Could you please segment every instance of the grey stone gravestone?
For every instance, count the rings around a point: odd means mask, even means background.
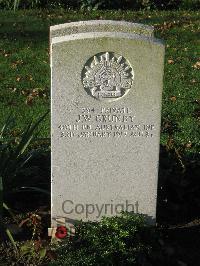
[[[153,32],[154,28],[152,26],[142,25],[144,24],[133,23],[122,21],[100,20],[93,20],[89,21],[86,21],[74,22],[56,25],[51,27],[50,32],[50,39],[54,38],[55,37],[59,37],[71,34],[76,34],[82,32],[119,32],[132,33],[145,35],[151,37],[153,37]]]
[[[81,22],[64,24],[51,27],[50,41],[51,45],[52,127],[52,225],[55,225],[56,218],[63,217],[66,221],[81,220],[98,220],[103,216],[109,216],[118,214],[122,211],[130,211],[146,214],[149,218],[149,222],[154,223],[156,215],[157,182],[158,170],[161,107],[164,49],[163,43],[153,37],[153,28],[144,25],[125,22],[103,21],[87,21]]]

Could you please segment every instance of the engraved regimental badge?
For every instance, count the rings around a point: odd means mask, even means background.
[[[123,56],[117,55],[112,52],[101,53],[97,54],[88,60],[85,65],[82,74],[82,79],[83,85],[88,94],[100,100],[104,98],[119,98],[127,94],[131,87],[133,82],[134,74],[133,70],[129,63]]]

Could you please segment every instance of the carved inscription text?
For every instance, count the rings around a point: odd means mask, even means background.
[[[60,133],[60,138],[105,138],[118,137],[116,138],[125,137],[138,137],[149,138],[153,137],[155,126],[154,124],[141,122],[137,124],[133,111],[126,107],[114,108],[99,108],[99,109],[83,107],[80,113],[75,117],[74,121],[70,121],[70,123],[62,124],[58,126]]]

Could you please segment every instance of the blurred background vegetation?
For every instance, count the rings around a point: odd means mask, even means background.
[[[105,9],[109,10],[113,9],[120,10],[118,9],[125,10],[136,10],[145,9],[152,10],[157,9],[161,10],[178,9],[190,9],[194,10],[200,7],[200,0],[164,0],[166,1],[160,0],[0,0],[0,9],[29,9],[48,8],[46,9],[53,8],[76,9],[86,9],[90,10]]]

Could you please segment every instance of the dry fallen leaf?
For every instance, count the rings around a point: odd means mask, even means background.
[[[174,60],[170,59],[168,60],[168,64],[174,64]]]
[[[14,68],[15,68],[19,65],[23,64],[23,60],[19,60],[12,62],[12,63],[11,67]]]
[[[185,145],[187,149],[188,148],[191,148],[192,144],[192,142],[190,141]]]
[[[200,108],[196,108],[194,111],[194,117],[198,119],[199,121],[200,117]]]
[[[176,96],[171,96],[170,99],[171,101],[175,102],[176,100]]]
[[[33,98],[30,94],[26,99],[26,103],[27,105],[32,106],[33,102]]]
[[[12,63],[11,68],[15,69],[17,66],[15,63]]]
[[[193,66],[193,68],[198,69],[200,69],[200,61],[197,61]]]
[[[38,90],[39,89],[33,89],[31,93],[32,98],[33,97],[37,97],[39,95]]]
[[[17,88],[13,87],[15,88],[12,87],[8,89],[12,91],[10,92],[16,92],[17,90]]]
[[[200,97],[199,99],[195,99],[193,103],[200,104]]]

